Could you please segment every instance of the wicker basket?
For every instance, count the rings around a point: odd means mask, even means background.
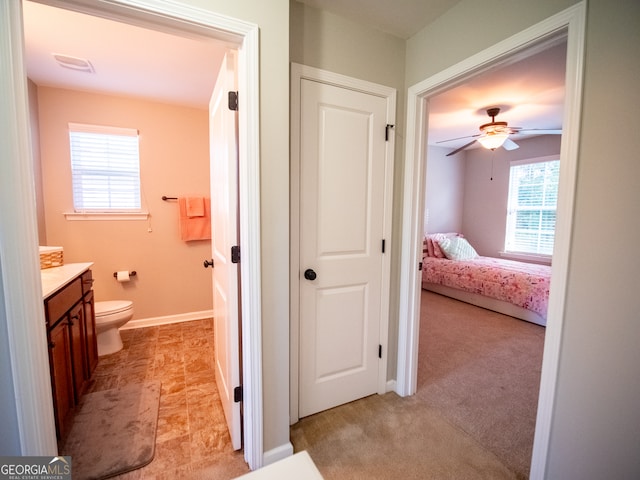
[[[63,247],[40,247],[40,268],[45,269],[64,265],[63,256]]]

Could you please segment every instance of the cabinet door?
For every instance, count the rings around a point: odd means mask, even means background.
[[[93,290],[89,290],[83,297],[85,330],[85,345],[87,357],[86,361],[87,371],[87,380],[89,380],[94,371],[97,366],[98,361],[97,340],[95,325],[95,314],[94,295]]]
[[[69,331],[66,319],[63,319],[49,331],[49,346],[50,364],[55,416],[57,435],[60,440],[64,438],[69,427],[74,399],[73,386],[73,380],[70,353]]]
[[[84,316],[84,307],[82,301],[73,307],[69,313],[69,329],[71,337],[71,349],[73,380],[75,404],[78,404],[82,395],[84,392],[88,376],[85,361],[86,356],[85,351],[85,336],[84,327],[85,323]]]

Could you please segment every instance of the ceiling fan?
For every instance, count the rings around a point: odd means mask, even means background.
[[[493,150],[501,146],[507,150],[513,150],[520,147],[508,137],[511,135],[518,134],[542,135],[553,134],[562,134],[562,129],[524,129],[521,127],[509,127],[507,122],[494,120],[501,110],[497,107],[487,109],[488,116],[491,117],[491,122],[481,125],[479,129],[481,133],[473,135],[440,141],[435,143],[445,143],[451,141],[467,138],[475,138],[466,144],[447,154],[446,156],[452,156],[469,147],[477,141],[485,148]]]

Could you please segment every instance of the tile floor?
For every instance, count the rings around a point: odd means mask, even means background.
[[[231,447],[230,440],[215,380],[214,365],[213,319],[207,319],[160,326],[126,330],[121,331],[124,347],[121,351],[111,355],[101,357],[88,392],[117,388],[157,378],[162,382],[155,454],[153,461],[143,468],[115,477],[121,480],[151,479],[155,480],[189,478],[195,477],[200,470],[218,471],[218,475],[210,478],[231,478],[249,472],[241,452],[234,452]]]

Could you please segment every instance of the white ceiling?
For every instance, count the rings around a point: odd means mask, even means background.
[[[203,38],[189,38],[159,32],[24,0],[24,18],[27,76],[38,85],[137,97],[206,109],[225,49],[223,42]],[[508,122],[511,127],[561,129],[564,92],[564,69],[565,45],[560,45],[515,63],[488,71],[459,86],[430,99],[429,144],[457,148],[470,140],[436,144],[442,140],[477,134],[479,125],[490,121],[485,108],[499,106],[503,109],[496,120]],[[321,8],[404,38],[409,37],[456,4],[458,0],[299,0],[308,5]],[[59,66],[52,57],[53,53],[88,59],[95,69],[94,73],[80,72]]]
[[[474,139],[470,138],[442,143],[438,142],[463,136],[480,134],[479,126],[492,121],[485,111],[490,107],[500,107],[500,114],[496,117],[495,121],[506,121],[510,127],[521,127],[525,129],[561,129],[563,116],[566,50],[566,42],[563,42],[511,64],[494,68],[487,72],[479,75],[454,88],[429,99],[429,144],[444,147],[457,148]],[[510,137],[516,141],[527,137],[522,134]]]
[[[172,35],[48,6],[24,0],[24,26],[27,76],[38,85],[106,93],[137,97],[201,108],[207,107],[225,50],[224,44],[208,39],[196,39]],[[94,73],[81,72],[59,66],[53,58],[54,53],[89,60],[95,69]]]

